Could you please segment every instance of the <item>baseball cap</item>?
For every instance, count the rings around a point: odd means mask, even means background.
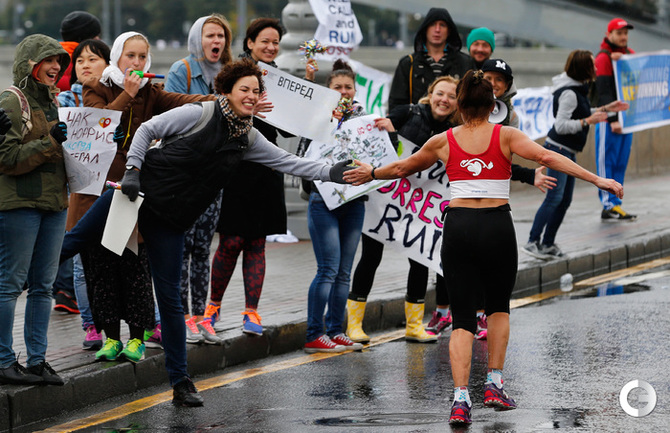
[[[500,73],[505,76],[508,82],[510,82],[513,80],[513,76],[511,67],[504,60],[500,59],[487,59],[483,64],[481,70],[484,72],[496,72]]]
[[[616,30],[624,28],[632,29],[635,27],[634,26],[628,23],[628,22],[621,18],[613,18],[609,23],[607,29],[608,34],[614,30]]]

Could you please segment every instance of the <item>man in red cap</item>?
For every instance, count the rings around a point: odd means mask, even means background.
[[[610,113],[607,122],[598,123],[595,130],[596,153],[596,166],[598,175],[614,179],[623,185],[632,144],[632,133],[624,134],[616,113]],[[606,35],[601,44],[601,49],[595,58],[595,64],[597,72],[596,87],[598,97],[597,106],[603,106],[613,101],[617,100],[617,96],[612,62],[620,59],[623,54],[631,54],[635,52],[628,48],[628,31],[634,27],[622,18],[614,18],[609,22]],[[636,215],[625,212],[621,207],[621,200],[615,196],[606,192],[599,191],[599,196],[603,206],[601,217],[602,221],[631,221],[636,219]]]

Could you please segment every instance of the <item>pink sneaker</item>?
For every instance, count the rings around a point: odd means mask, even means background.
[[[476,340],[486,340],[487,338],[487,318],[485,314],[482,315],[477,318],[477,330],[475,336]]]
[[[97,332],[95,326],[89,326],[86,330],[86,334],[85,339],[82,345],[82,350],[94,350],[96,351],[101,349],[103,344],[102,339],[102,334]]]

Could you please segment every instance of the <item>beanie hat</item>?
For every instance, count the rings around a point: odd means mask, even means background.
[[[481,70],[484,72],[497,72],[502,74],[506,79],[509,84],[513,81],[512,69],[504,60],[500,59],[487,59],[483,64]]]
[[[468,52],[472,43],[478,40],[482,40],[488,43],[491,47],[492,51],[496,50],[495,49],[495,37],[493,32],[489,29],[485,27],[480,27],[472,30],[469,34],[467,38],[466,43]]]
[[[61,23],[60,32],[64,41],[69,41],[80,42],[86,39],[90,39],[100,35],[101,31],[101,25],[99,19],[90,13],[83,11],[74,11],[65,16]]]

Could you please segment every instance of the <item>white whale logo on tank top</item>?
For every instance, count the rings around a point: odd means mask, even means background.
[[[469,172],[473,173],[473,176],[477,176],[481,173],[484,168],[489,169],[489,170],[493,168],[493,162],[489,162],[488,165],[482,160],[478,158],[463,160],[460,162],[460,166],[466,168]]]

